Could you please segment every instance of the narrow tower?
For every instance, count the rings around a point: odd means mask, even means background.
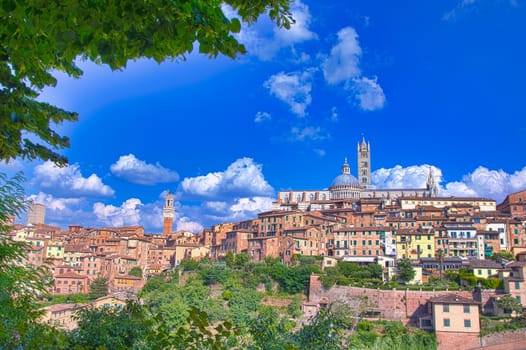
[[[163,216],[164,220],[163,229],[163,235],[167,235],[171,233],[173,228],[173,222],[175,213],[174,204],[174,195],[170,192],[167,193],[165,200],[165,205],[163,209]]]
[[[27,218],[27,225],[44,224],[46,208],[44,204],[36,203],[31,203],[28,213]]]
[[[429,192],[428,192],[430,197],[437,197],[438,195],[438,187],[435,181],[433,172],[431,167],[429,167],[429,173],[426,185],[426,187]]]
[[[362,137],[362,142],[358,144],[357,151],[358,155],[357,160],[358,158],[358,177],[361,188],[370,188],[371,182],[371,176],[370,153],[370,143],[366,143],[364,137]]]

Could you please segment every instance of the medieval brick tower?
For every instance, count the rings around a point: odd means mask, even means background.
[[[163,235],[167,235],[171,233],[173,229],[173,222],[175,213],[174,204],[174,195],[170,192],[167,193],[165,200],[165,205],[163,209],[163,217],[164,221],[163,228]]]

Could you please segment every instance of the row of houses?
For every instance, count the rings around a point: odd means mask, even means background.
[[[173,232],[173,195],[167,194],[164,212],[164,230],[162,234],[147,234],[141,226],[109,228],[89,228],[73,225],[66,230],[43,224],[12,226],[11,235],[14,240],[27,242],[29,246],[26,263],[38,266],[47,264],[53,274],[54,285],[50,292],[58,294],[86,292],[91,282],[98,276],[107,277],[111,291],[138,290],[148,277],[177,266],[185,258],[223,259],[229,251],[234,254],[247,253],[255,263],[270,256],[289,264],[296,255],[330,257],[341,259],[348,257],[388,257],[397,260],[403,258],[413,259],[455,257],[485,259],[502,250],[510,251],[516,256],[526,251],[526,218],[523,211],[516,210],[526,195],[526,190],[509,196],[499,207],[494,200],[483,198],[402,196],[395,199],[369,198],[328,200],[321,210],[311,210],[309,205],[296,205],[288,200],[285,206],[278,198],[273,210],[261,213],[256,218],[233,223],[221,223],[196,234],[188,232]],[[139,268],[143,277],[128,275],[132,268]]]

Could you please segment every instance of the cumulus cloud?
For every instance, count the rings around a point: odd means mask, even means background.
[[[351,27],[345,27],[338,32],[338,42],[331,50],[330,54],[325,60],[322,65],[323,73],[326,81],[330,84],[335,84],[349,80],[360,76],[361,72],[359,65],[360,58],[362,51],[358,41],[358,35],[355,29]]]
[[[323,132],[321,128],[319,127],[307,126],[309,127],[291,127],[291,134],[290,141],[298,141],[302,142],[308,140],[317,141],[327,139],[329,136]]]
[[[186,217],[180,217],[176,222],[176,230],[179,231],[186,231],[196,233],[201,232],[204,228],[199,222],[193,221]]]
[[[317,36],[314,32],[310,31],[309,26],[311,22],[311,15],[308,6],[300,1],[294,1],[291,6],[290,11],[295,21],[292,25],[290,29],[281,28],[274,26],[275,35],[275,39],[281,43],[287,46],[317,38]]]
[[[272,206],[272,198],[268,197],[252,197],[250,198],[239,198],[230,208],[231,213],[233,218],[237,218],[242,217],[243,219],[248,218],[252,218],[256,217],[258,213],[264,212],[270,210]]]
[[[136,198],[130,198],[125,201],[118,207],[111,205],[105,205],[104,203],[98,202],[93,205],[93,212],[98,220],[102,223],[109,226],[114,227],[133,225],[139,225],[141,221],[140,208],[142,204],[140,200]]]
[[[477,167],[474,171],[465,175],[458,181],[445,182],[440,168],[430,165],[417,165],[405,167],[398,165],[392,168],[382,168],[372,172],[371,177],[372,185],[377,188],[385,188],[389,189],[402,188],[423,188],[425,187],[430,168],[432,169],[435,181],[439,187],[439,195],[444,196],[482,197],[494,199],[498,202],[503,200],[506,195],[526,189],[526,167],[510,174],[502,170],[491,170],[482,166]]]
[[[471,173],[464,175],[461,181],[457,181],[446,184],[444,190],[444,194],[448,195],[469,196],[480,196],[495,199],[499,201],[503,200],[507,194],[517,192],[526,189],[526,167],[511,174],[508,173],[503,170],[491,170],[482,166],[480,166]]]
[[[290,29],[278,28],[269,20],[263,18],[254,25],[250,27],[244,25],[238,36],[238,40],[245,45],[248,53],[256,56],[260,59],[266,61],[273,59],[282,49],[289,48],[293,49],[294,45],[317,38],[317,35],[309,29],[311,18],[308,6],[299,1],[295,1],[291,6],[290,10],[295,20]],[[300,54],[298,59],[304,60],[306,55]]]
[[[357,104],[363,111],[373,111],[383,108],[386,100],[384,92],[378,81],[377,77],[370,78],[363,76],[360,67],[360,62],[362,51],[358,39],[358,35],[355,29],[351,27],[345,27],[338,32],[338,41],[336,45],[332,47],[330,54],[324,60],[322,64],[323,74],[326,82],[331,85],[342,83],[344,87],[350,94],[349,99],[351,103],[357,102]]]
[[[160,183],[176,182],[179,178],[179,175],[175,172],[165,168],[158,163],[156,164],[150,164],[138,159],[132,154],[120,156],[117,162],[111,165],[110,169],[113,174],[130,182],[143,185],[154,185]]]
[[[367,111],[371,111],[383,108],[385,103],[385,95],[381,87],[377,81],[377,76],[371,79],[366,77],[362,77],[353,80],[350,87],[354,92],[354,98],[358,103],[361,109]]]
[[[423,164],[425,165],[416,165],[405,167],[398,165],[392,168],[381,168],[372,172],[371,175],[371,183],[375,188],[384,189],[400,189],[405,188],[409,189],[412,188],[414,189],[425,188],[430,169],[432,170],[435,181],[438,185],[442,180],[442,170],[432,165]]]
[[[226,212],[226,211],[228,208],[228,203],[224,201],[208,201],[204,203],[204,206],[208,209],[212,210],[212,211],[221,213]]]
[[[28,200],[37,203],[46,205],[45,223],[63,228],[73,224],[78,224],[88,226],[92,226],[96,220],[90,210],[85,210],[85,206],[89,204],[87,199],[83,198],[78,198],[56,197],[48,193],[40,192],[36,194],[32,194],[27,197]],[[25,215],[21,215],[19,219],[23,222],[25,222]]]
[[[250,158],[241,158],[233,162],[224,172],[214,172],[206,175],[189,178],[185,178],[181,183],[180,189],[186,193],[206,197],[214,197],[220,195],[230,195],[243,194],[266,195],[273,192],[273,188],[267,183],[262,172],[262,166],[256,163]]]
[[[270,93],[282,101],[289,105],[292,112],[299,116],[304,117],[306,108],[311,104],[312,76],[312,71],[309,70],[304,72],[295,72],[289,73],[281,72],[271,76],[268,80],[264,82],[264,87],[269,89]]]
[[[34,177],[33,182],[39,185],[43,189],[52,194],[57,195],[64,195],[68,197],[78,196],[97,197],[108,197],[114,195],[114,190],[110,187],[104,184],[101,179],[95,174],[91,174],[88,178],[83,177],[79,165],[75,164],[63,167],[59,167],[50,161],[46,161],[45,163],[38,165],[34,168]]]
[[[259,123],[266,121],[268,121],[272,119],[271,115],[267,112],[258,111],[254,119],[254,122]]]
[[[38,194],[29,195],[27,199],[32,202],[37,203],[44,204],[47,210],[58,211],[62,211],[74,205],[79,205],[83,200],[79,198],[56,198],[49,194],[43,192],[39,192]]]

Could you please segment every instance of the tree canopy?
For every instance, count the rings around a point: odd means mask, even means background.
[[[411,281],[415,276],[415,271],[413,266],[411,260],[407,258],[402,258],[398,263],[398,269],[399,273],[398,274],[400,279],[406,283]]]
[[[8,161],[15,158],[51,160],[58,164],[65,164],[68,160],[58,152],[70,145],[69,137],[58,134],[53,128],[65,121],[77,121],[77,114],[37,100],[43,88],[56,85],[56,78],[51,74],[55,71],[61,71],[73,77],[80,77],[83,73],[77,64],[82,59],[109,66],[113,70],[124,69],[129,61],[144,58],[153,59],[159,63],[168,59],[184,59],[197,45],[199,53],[212,57],[220,54],[233,58],[246,52],[245,48],[233,35],[241,30],[241,22],[252,24],[263,14],[267,14],[278,26],[289,28],[293,20],[289,10],[290,0],[229,0],[221,1],[187,0],[157,0],[147,1],[125,0],[118,1],[102,0],[70,0],[62,1],[28,0],[24,1],[4,0],[0,6],[0,131],[0,159]]]
[[[108,293],[108,279],[103,277],[97,277],[91,282],[90,286],[89,297],[93,300],[107,295]]]
[[[35,267],[30,264],[23,263],[27,256],[26,251],[29,247],[28,243],[13,241],[9,235],[10,228],[8,224],[10,216],[15,216],[25,209],[25,205],[21,183],[23,179],[20,175],[10,179],[0,172],[0,308],[2,315],[0,319],[0,349],[21,348],[55,348],[56,342],[60,341],[55,329],[36,322],[42,313],[38,309],[37,301],[39,296],[44,294],[51,281],[47,266]]]

